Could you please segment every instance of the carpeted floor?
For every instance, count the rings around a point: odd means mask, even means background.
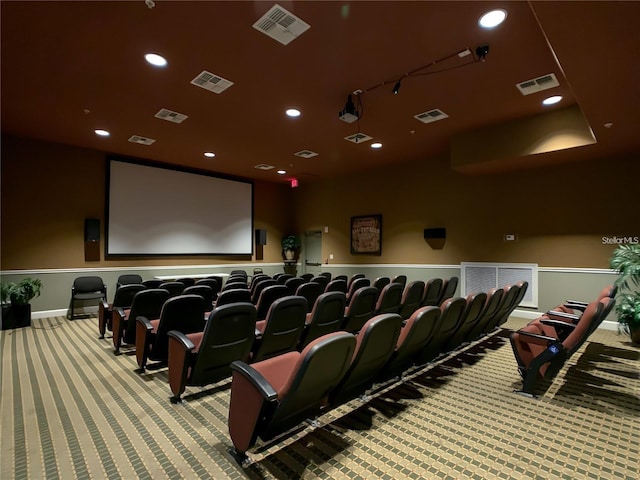
[[[166,370],[152,370],[142,376],[135,372],[135,356],[127,355],[113,356],[111,339],[97,340],[97,319],[69,321],[60,317],[34,321],[34,327],[1,332],[0,478],[11,479],[251,478],[396,479],[522,479],[640,479],[640,396],[639,349],[614,332],[597,331],[552,382],[542,386],[537,401],[511,393],[520,384],[508,339],[498,333],[452,358],[434,364],[416,376],[366,404],[356,400],[321,419],[325,426],[305,431],[252,455],[255,463],[242,470],[226,452],[230,444],[226,425],[230,382],[207,388],[188,388],[183,404],[171,405]],[[506,326],[516,328],[523,322],[512,319]]]

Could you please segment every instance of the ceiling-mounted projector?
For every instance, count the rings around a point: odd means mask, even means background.
[[[352,100],[352,95],[348,95],[348,98],[344,109],[339,112],[339,119],[347,123],[353,123],[359,119],[359,115],[354,104]]]

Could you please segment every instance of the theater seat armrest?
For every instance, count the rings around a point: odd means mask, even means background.
[[[546,315],[547,315],[565,319],[573,321],[575,321],[579,320],[579,316],[578,316],[574,314],[570,314],[565,312],[551,310],[546,313]]]
[[[541,319],[540,322],[545,325],[553,327],[557,329],[566,330],[571,330],[575,329],[576,325],[572,323],[568,323],[564,321],[559,320],[547,319]]]
[[[184,349],[188,351],[192,351],[195,347],[192,341],[187,338],[186,335],[179,331],[175,330],[172,330],[167,333],[168,336],[173,338],[179,342]]]
[[[139,316],[135,319],[138,323],[142,324],[147,331],[153,331],[153,327],[151,324],[149,319],[144,316]]]
[[[585,308],[589,305],[585,302],[574,300],[566,300],[566,304],[573,306],[574,308],[580,306]]]
[[[109,305],[106,299],[102,298],[100,303],[101,307],[106,310],[110,309],[109,308]]]
[[[124,309],[120,307],[117,307],[113,308],[113,311],[117,313],[122,319],[126,318],[126,316],[124,312]]]
[[[516,332],[519,335],[530,337],[546,341],[551,343],[554,342],[558,342],[558,339],[556,338],[544,335],[537,334],[530,332],[520,330]]]
[[[249,365],[241,361],[235,361],[230,364],[232,370],[242,375],[250,381],[253,386],[257,389],[266,401],[273,402],[277,400],[277,393],[271,385],[259,372]]]

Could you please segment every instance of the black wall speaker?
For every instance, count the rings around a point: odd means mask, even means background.
[[[445,239],[446,237],[446,228],[440,227],[436,228],[428,228],[424,229],[424,239]]]
[[[255,232],[255,241],[256,245],[258,245],[263,246],[267,244],[267,233],[266,229],[256,229]]]
[[[85,221],[84,232],[85,242],[100,242],[100,220],[93,218],[86,218]]]

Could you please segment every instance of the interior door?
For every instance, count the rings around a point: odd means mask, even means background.
[[[305,240],[305,245],[304,249],[305,253],[305,273],[311,273],[317,275],[321,272],[322,258],[322,231],[307,231],[304,236]]]

